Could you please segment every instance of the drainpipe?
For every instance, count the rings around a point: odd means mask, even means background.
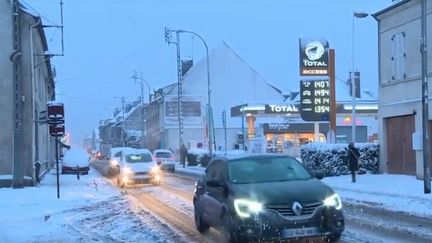
[[[12,57],[13,67],[13,92],[14,96],[12,104],[14,108],[12,115],[14,124],[13,125],[13,131],[12,142],[13,146],[12,159],[12,171],[13,175],[12,186],[14,188],[19,188],[23,187],[23,183],[22,162],[18,149],[19,145],[22,140],[22,127],[21,123],[22,117],[22,100],[21,85],[20,75],[21,61],[18,57],[15,61]],[[12,20],[12,42],[14,53],[19,53],[21,49],[20,37],[19,4],[17,0],[13,0],[12,3],[12,14],[11,18]]]
[[[33,142],[32,151],[32,164],[34,164],[37,160],[37,158],[35,158],[36,154],[35,152],[38,141],[36,141],[36,129],[38,117],[34,117],[36,108],[35,105],[35,97],[36,99],[35,90],[35,83],[34,57],[33,36],[33,30],[38,27],[37,26],[41,24],[41,21],[39,17],[37,21],[35,24],[29,25],[30,48],[30,57],[31,79],[31,116],[33,117],[32,121],[32,138]],[[32,175],[34,184],[36,181],[36,179],[33,172]],[[32,169],[34,169],[34,166],[32,166]]]

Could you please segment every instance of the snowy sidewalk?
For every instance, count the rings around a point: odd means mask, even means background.
[[[402,175],[378,174],[367,174],[365,175],[357,175],[357,183],[351,183],[351,175],[323,178],[322,181],[333,188],[341,197],[346,202],[352,204],[359,204],[372,207],[379,207],[390,211],[399,212],[425,217],[432,218],[432,194],[424,194],[423,181],[418,179],[414,176]],[[205,168],[197,166],[185,167],[187,168],[177,167],[176,169],[179,173],[193,175],[199,175],[204,173]]]
[[[177,233],[163,225],[152,215],[135,203],[134,200],[123,194],[109,183],[105,178],[92,168],[88,175],[82,175],[79,181],[75,175],[60,175],[60,198],[57,198],[56,174],[51,172],[46,174],[39,187],[27,187],[20,189],[0,188],[0,219],[2,223],[0,229],[0,243],[19,242],[118,242],[162,242],[171,242],[179,237]]]
[[[357,183],[351,183],[351,175],[334,177],[328,177],[321,180],[329,185],[340,194],[342,198],[353,203],[362,204],[367,206],[380,207],[390,211],[401,212],[424,217],[432,218],[432,194],[424,194],[424,187],[423,180],[419,180],[414,176],[386,174],[368,174],[364,175],[357,175]]]

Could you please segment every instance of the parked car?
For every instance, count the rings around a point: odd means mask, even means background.
[[[153,151],[153,155],[157,163],[161,168],[163,170],[171,172],[175,172],[175,164],[176,160],[173,153],[169,150],[163,149],[157,149]]]
[[[160,169],[153,157],[151,152],[147,149],[124,148],[115,154],[119,156],[119,165],[120,171],[117,177],[117,182],[118,186],[122,187],[139,182],[148,182],[154,185],[160,185],[161,176]]]
[[[87,152],[83,149],[76,148],[72,148],[70,149],[65,151],[64,157],[63,158],[61,162],[62,166],[61,170],[63,175],[64,174],[71,174],[86,175],[90,169],[89,164],[90,158]]]
[[[195,192],[193,200],[195,224],[198,231],[202,233],[208,231],[209,227],[214,227],[221,232],[225,242],[274,241],[297,239],[307,237],[319,237],[329,241],[337,241],[344,229],[344,219],[341,199],[331,188],[316,178],[312,177],[299,161],[294,158],[284,155],[266,154],[255,155],[251,154],[216,156],[208,165],[204,175],[196,183]]]

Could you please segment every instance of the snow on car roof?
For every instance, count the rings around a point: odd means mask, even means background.
[[[156,149],[152,152],[154,153],[163,152],[167,152],[172,154],[172,151],[171,151],[167,149]]]
[[[88,164],[89,156],[85,150],[81,149],[74,148],[66,151],[62,163],[65,165],[73,164],[74,165],[86,165]]]
[[[127,154],[142,153],[147,153],[151,154],[150,150],[146,149],[128,148],[130,149],[128,149],[123,151]]]

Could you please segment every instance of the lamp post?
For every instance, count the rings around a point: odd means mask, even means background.
[[[356,110],[356,91],[355,76],[354,72],[355,72],[355,24],[355,18],[364,18],[368,16],[369,15],[368,13],[360,12],[353,12],[352,21],[352,70],[350,76],[351,86],[352,106],[352,139],[351,139],[354,144],[356,140]]]
[[[130,77],[135,80],[134,81],[135,83],[139,82],[137,80],[139,80],[140,87],[141,89],[141,104],[144,104],[144,96],[143,98],[144,92],[144,83],[145,83],[148,89],[148,94],[149,104],[151,101],[151,89],[149,84],[143,77],[143,72],[139,72],[135,70],[133,70],[134,74]]]
[[[144,139],[146,139],[147,133],[146,134],[147,129],[146,124],[146,119],[144,116],[145,112],[144,111],[145,107],[144,96],[144,83],[145,83],[148,89],[148,104],[152,103],[151,102],[151,89],[149,84],[143,77],[143,72],[138,72],[135,70],[133,70],[134,74],[130,77],[134,80],[136,84],[138,79],[139,81],[141,93],[141,97],[140,101],[141,105],[141,124],[142,134],[141,145],[144,146]]]
[[[211,97],[210,80],[210,73],[209,56],[208,47],[206,42],[205,41],[201,36],[194,32],[185,30],[177,30],[178,33],[189,33],[196,36],[197,37],[202,41],[205,47],[206,51],[206,55],[207,73],[207,83],[208,87],[207,88],[208,96],[207,98],[209,107],[211,104]]]
[[[207,114],[210,114],[211,110],[211,99],[210,78],[210,74],[209,55],[207,43],[205,41],[201,36],[196,33],[192,31],[184,30],[172,30],[165,28],[165,36],[166,40],[169,44],[173,43],[177,45],[177,50],[178,62],[179,64],[179,51],[180,41],[179,34],[182,33],[188,33],[193,35],[199,38],[203,43],[205,47],[206,53],[207,75],[207,94],[208,92],[207,101],[207,110],[208,110]],[[213,130],[211,127],[212,122],[209,121],[207,122],[208,126],[209,135],[208,137],[209,141],[208,141],[210,157],[212,155],[213,145],[214,138],[212,138],[213,133],[212,135]],[[170,32],[175,32],[177,37],[177,38],[176,42],[171,42],[170,37],[171,39]],[[178,70],[180,74],[182,70]],[[181,97],[181,94],[179,94],[179,97]]]
[[[211,109],[211,103],[210,74],[209,55],[207,43],[205,41],[201,36],[194,32],[186,30],[178,30],[175,32],[180,33],[188,33],[193,35],[199,38],[203,43],[205,47],[206,53],[207,74],[207,94],[208,92],[207,99],[207,105],[208,113],[210,113]],[[209,136],[208,135],[209,143],[208,141],[210,157],[212,154],[213,145],[212,140],[212,131],[213,131],[210,126],[212,126],[209,124],[213,124],[209,121],[207,123],[209,127],[208,126]]]

